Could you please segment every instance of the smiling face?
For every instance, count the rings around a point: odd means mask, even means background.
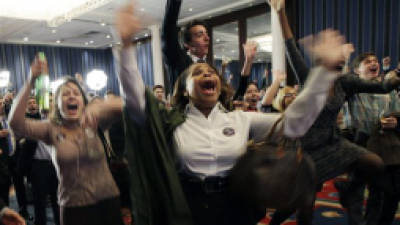
[[[31,114],[35,114],[39,112],[39,108],[35,98],[32,97],[28,99],[27,104],[27,113]]]
[[[212,107],[216,104],[221,93],[221,80],[216,71],[211,67],[208,64],[203,63],[199,64],[195,64],[191,72],[188,76],[186,80],[186,92],[191,100],[195,106],[202,107]]]
[[[359,78],[370,80],[375,78],[378,77],[380,70],[380,66],[378,60],[376,56],[371,55],[362,60],[357,68],[355,68],[355,73],[356,73],[361,77]]]
[[[83,97],[82,93],[76,84],[75,84],[71,82],[66,83],[59,88],[61,88],[58,96],[56,97],[58,98],[57,105],[59,111],[63,119],[67,121],[75,121],[79,120],[81,116],[85,106]]]
[[[192,54],[200,58],[202,58],[208,54],[209,44],[210,39],[208,35],[208,33],[206,29],[203,25],[196,25],[190,28],[191,38],[190,42],[189,42],[185,45],[189,50]]]
[[[249,107],[254,108],[256,108],[258,102],[260,98],[260,93],[257,86],[253,83],[250,83],[247,88],[244,96],[244,100],[249,104]]]

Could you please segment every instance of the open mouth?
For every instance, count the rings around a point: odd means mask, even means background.
[[[370,72],[373,73],[377,73],[378,69],[377,67],[372,67],[371,69],[370,67]]]
[[[78,105],[76,104],[67,104],[67,107],[68,113],[73,115],[77,114],[78,110]]]
[[[208,95],[214,95],[212,94],[216,93],[217,82],[214,80],[205,80],[200,83],[200,87],[203,94]]]

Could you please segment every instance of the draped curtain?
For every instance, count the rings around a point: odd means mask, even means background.
[[[114,58],[110,49],[99,50],[95,49],[88,49],[42,46],[23,45],[5,44],[0,44],[0,70],[6,70],[10,71],[10,83],[9,88],[18,91],[23,85],[29,75],[30,65],[38,51],[45,53],[48,62],[50,79],[52,81],[66,75],[74,76],[75,73],[81,73],[85,81],[86,79],[87,73],[94,69],[103,70],[108,77],[107,86],[96,94],[103,94],[107,90],[111,90],[118,94],[119,92],[119,87],[116,74]]]
[[[372,51],[381,59],[386,56],[390,56],[393,69],[399,61],[400,47],[400,0],[298,0],[298,22],[297,33],[300,38],[320,31],[327,28],[339,29],[342,34],[346,36],[347,40],[355,45],[355,52],[352,56],[353,58],[360,53]]]
[[[144,82],[146,86],[151,87],[154,85],[153,63],[152,47],[151,43],[151,39],[147,39],[136,44],[136,54],[137,58],[138,68],[142,76]]]

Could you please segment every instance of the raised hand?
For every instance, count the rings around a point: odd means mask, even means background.
[[[277,71],[273,71],[273,76],[275,81],[276,80],[280,82],[284,81],[285,79],[286,81],[287,75],[286,73],[279,70],[275,70]]]
[[[328,69],[334,71],[338,70],[339,67],[345,63],[346,57],[345,53],[351,49],[353,45],[345,43],[345,38],[337,31],[329,29],[319,33],[318,35],[314,36],[309,36],[305,38],[300,41],[304,46],[307,51],[317,59],[317,61]]]
[[[247,41],[244,45],[243,43],[244,54],[246,58],[246,60],[253,60],[257,52],[257,42],[253,41]]]
[[[283,9],[285,8],[285,0],[267,0],[267,3],[278,12]]]
[[[132,36],[136,34],[141,28],[140,21],[135,14],[135,1],[132,1],[132,2],[119,10],[116,16],[116,28],[119,35],[122,40],[123,44],[123,46],[130,46]]]

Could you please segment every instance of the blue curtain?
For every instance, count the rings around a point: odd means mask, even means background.
[[[390,56],[392,60],[392,67],[394,68],[400,60],[399,58],[400,50],[400,1],[398,0],[298,0],[298,22],[297,33],[300,38],[311,34],[315,34],[324,29],[331,28],[339,30],[342,34],[346,36],[347,40],[355,45],[355,52],[352,57],[364,52],[372,51],[381,59],[386,56]]]
[[[65,75],[69,75],[73,76],[77,72],[82,74],[83,78],[86,79],[87,73],[94,69],[103,70],[108,77],[107,86],[96,94],[102,95],[107,90],[111,90],[118,94],[119,92],[119,87],[115,68],[115,64],[111,49],[106,49],[102,50],[58,47],[23,45],[5,44],[0,44],[0,69],[5,69],[10,71],[10,89],[19,90],[23,85],[29,74],[30,65],[38,51],[44,52],[48,61],[50,80],[55,80]]]
[[[144,82],[146,86],[152,87],[154,85],[153,66],[152,47],[151,43],[151,39],[149,40],[141,41],[140,44],[136,44],[136,49],[138,68],[141,73]]]

